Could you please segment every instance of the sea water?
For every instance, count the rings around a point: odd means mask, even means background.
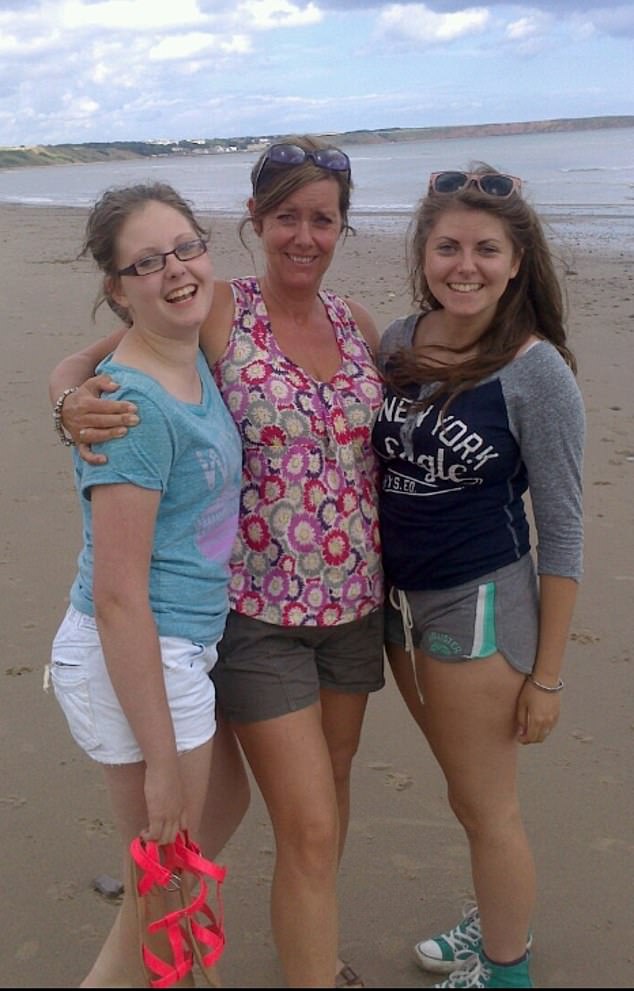
[[[342,145],[351,157],[354,186],[350,222],[358,228],[371,222],[373,228],[403,227],[423,194],[430,171],[467,168],[475,160],[522,178],[524,194],[554,230],[565,234],[567,229],[581,230],[598,241],[634,248],[634,128],[608,128],[572,132],[445,138],[366,145]],[[250,188],[250,171],[258,156],[255,151],[188,157],[184,156],[91,164],[22,168],[0,171],[0,202],[42,206],[90,206],[105,188],[150,180],[169,182],[201,212],[235,215],[243,213]]]

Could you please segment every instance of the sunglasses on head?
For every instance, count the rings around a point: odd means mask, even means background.
[[[521,179],[514,176],[498,173],[470,173],[459,171],[443,171],[431,173],[429,181],[429,192],[452,194],[473,184],[484,194],[499,198],[508,198],[515,192],[519,193],[521,189]]]
[[[253,179],[253,191],[256,195],[263,171],[269,163],[283,167],[292,167],[301,165],[308,160],[312,161],[316,166],[327,171],[346,173],[349,182],[351,174],[350,158],[343,152],[336,148],[329,148],[313,150],[306,150],[299,145],[291,144],[274,144],[266,151],[261,160],[257,171]]]

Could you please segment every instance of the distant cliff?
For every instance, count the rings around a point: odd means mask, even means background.
[[[578,118],[565,118],[525,122],[493,123],[488,124],[417,128],[399,128],[346,132],[340,135],[328,135],[337,138],[344,143],[378,143],[395,141],[430,140],[460,138],[475,136],[493,136],[590,130],[597,130],[609,128],[634,128],[634,116],[601,116]]]
[[[174,141],[99,142],[34,146],[0,147],[0,169],[30,166],[89,163],[115,160],[170,156],[218,154],[257,149],[271,140],[287,135],[268,135]],[[486,136],[610,129],[615,128],[634,128],[634,115],[626,116],[601,116],[534,121],[438,127],[402,128],[352,131],[320,135],[340,145],[366,144],[459,138],[477,135]]]

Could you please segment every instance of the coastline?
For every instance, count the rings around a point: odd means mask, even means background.
[[[255,150],[272,140],[290,136],[277,134],[254,137],[245,137],[167,140],[76,143],[12,147],[0,145],[0,170],[32,166],[46,167],[57,164],[91,164],[109,161],[141,160],[145,158],[172,157],[176,155],[198,157],[202,154],[224,154]],[[368,129],[343,132],[319,132],[317,136],[348,145],[364,145],[418,140],[431,141],[465,137],[474,139],[479,137],[606,130],[634,127],[634,115],[597,115],[574,118],[557,118],[540,120],[441,126]]]
[[[99,280],[89,260],[78,260],[86,209],[0,204],[0,291],[4,336],[0,411],[4,425],[0,477],[4,527],[0,558],[3,703],[0,718],[4,771],[0,800],[4,861],[0,935],[1,987],[73,987],[79,984],[113,919],[113,905],[91,888],[97,874],[120,875],[116,837],[98,770],[72,743],[54,696],[42,692],[42,674],[74,573],[82,533],[69,453],[53,435],[46,377],[57,360],[112,328],[112,314],[100,311],[95,327],[89,318]],[[571,346],[577,355],[588,420],[585,484],[586,563],[567,658],[561,722],[547,744],[521,752],[521,788],[527,826],[538,862],[539,896],[534,928],[534,981],[539,987],[631,987],[632,966],[631,917],[632,838],[632,594],[634,587],[634,401],[631,388],[634,333],[634,246],[590,241],[576,221],[558,246],[565,260]],[[372,697],[353,775],[351,827],[340,878],[342,953],[371,987],[422,987],[434,982],[413,963],[411,948],[418,939],[453,924],[470,894],[466,845],[446,806],[444,782],[388,677],[387,688]],[[220,859],[229,869],[224,891],[228,945],[220,970],[225,987],[281,987],[268,921],[268,895],[274,848],[266,812],[254,787],[250,812]],[[404,263],[404,226],[367,223],[340,245],[324,286],[355,297],[372,312],[380,328],[410,310]],[[222,215],[212,220],[212,251],[218,278],[254,271],[254,264],[237,239],[237,217]]]
[[[632,217],[617,216],[614,212],[589,207],[579,210],[572,215],[563,206],[537,210],[544,224],[548,240],[562,257],[575,258],[578,252],[588,255],[600,252],[620,258],[634,256],[634,242],[631,236]],[[350,210],[352,232],[329,272],[330,278],[339,264],[345,271],[346,259],[342,257],[349,248],[376,237],[384,240],[401,253],[404,262],[404,248],[411,212],[398,209]],[[243,259],[249,270],[252,266],[248,259],[248,255],[236,242],[238,225],[245,211],[228,209],[213,212],[197,209],[197,214],[210,225],[212,243],[217,237],[221,250],[217,254],[217,277],[228,278],[237,271],[235,264]],[[67,217],[75,214],[78,233],[75,247],[77,252],[80,246],[82,225],[89,208],[84,206],[34,203],[10,203],[0,201],[0,212],[10,219],[14,210],[16,218],[32,212],[43,219],[47,213]],[[349,293],[355,295],[354,284]]]

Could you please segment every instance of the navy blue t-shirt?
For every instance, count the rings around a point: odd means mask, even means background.
[[[582,570],[582,535],[581,478],[585,423],[583,403],[573,374],[552,344],[540,340],[483,382],[457,396],[442,416],[443,396],[421,411],[412,408],[413,402],[434,390],[434,385],[413,386],[404,398],[388,387],[373,430],[373,443],[382,465],[380,520],[383,560],[387,583],[403,590],[441,589],[462,584],[514,562],[530,550],[530,533],[524,497],[529,487],[537,531],[538,571],[579,578]],[[384,371],[390,354],[400,347],[411,345],[419,313],[390,325],[381,341],[380,366]]]

